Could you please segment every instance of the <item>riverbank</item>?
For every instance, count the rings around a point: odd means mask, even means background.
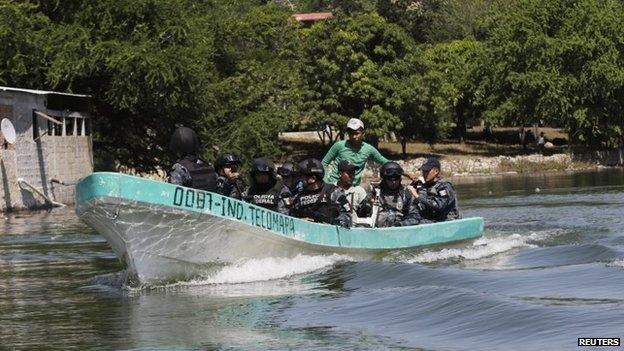
[[[601,169],[606,167],[599,164],[586,161],[577,161],[569,154],[558,154],[545,156],[537,155],[507,156],[495,156],[491,157],[463,155],[459,156],[439,156],[443,176],[460,182],[468,178],[481,177],[494,177],[531,174],[538,174],[562,172],[577,172]],[[396,160],[406,172],[417,172],[426,157],[423,156],[404,160]],[[379,166],[368,163],[364,173],[365,181],[376,180]]]

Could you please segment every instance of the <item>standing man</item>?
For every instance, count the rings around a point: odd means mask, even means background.
[[[356,186],[360,184],[362,175],[367,161],[371,159],[381,165],[389,162],[375,147],[363,141],[364,137],[364,125],[362,121],[352,117],[347,124],[347,131],[350,138],[346,141],[338,141],[333,145],[322,160],[323,167],[327,169],[330,163],[335,162],[331,172],[326,172],[325,182],[331,184],[336,184],[339,177],[339,171],[337,165],[342,161],[348,161],[357,168],[353,181],[353,185]]]
[[[440,162],[435,158],[429,158],[424,162],[420,168],[422,172],[422,177],[412,182],[411,186],[408,187],[413,196],[417,199],[418,205],[422,218],[428,221],[436,222],[457,219],[461,218],[458,208],[457,197],[455,190],[451,183],[442,179],[440,174],[441,168]]]

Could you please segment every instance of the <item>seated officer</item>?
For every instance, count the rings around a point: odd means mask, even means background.
[[[372,210],[372,204],[376,203],[380,206],[376,221],[376,227],[410,226],[419,224],[421,220],[418,210],[417,204],[413,196],[406,188],[401,185],[401,178],[403,171],[399,164],[391,161],[384,164],[380,169],[380,173],[381,181],[379,189],[374,189],[368,197],[369,201],[366,207]],[[379,190],[378,194],[375,193]]]
[[[209,163],[203,160],[197,156],[200,147],[198,138],[196,134],[192,129],[185,127],[178,127],[171,136],[169,147],[171,151],[177,159],[168,174],[168,182],[174,184],[209,191],[215,191],[216,188],[217,178],[214,167]]]
[[[289,214],[291,202],[291,194],[288,188],[283,183],[276,180],[275,173],[275,168],[273,162],[266,158],[257,158],[253,160],[250,172],[250,186],[247,190],[244,196],[245,201],[252,203],[252,204],[285,214]]]
[[[285,162],[282,166],[278,167],[277,172],[282,178],[283,184],[288,187],[293,197],[297,194],[302,190],[304,186],[304,182],[301,178],[301,171],[299,165],[295,163],[291,162]]]
[[[349,202],[352,210],[352,215],[360,217],[366,217],[370,215],[369,213],[362,213],[360,210],[363,204],[367,202],[367,192],[360,186],[353,186],[354,177],[357,171],[358,167],[345,160],[338,163],[338,179],[335,192],[340,192],[344,194]]]
[[[351,221],[351,210],[348,202],[344,194],[338,194],[334,192],[335,186],[323,182],[324,172],[323,166],[319,160],[310,158],[303,161],[300,165],[305,181],[305,187],[294,199],[291,214],[294,216],[323,223],[336,224],[346,227],[350,227]]]
[[[426,221],[435,222],[451,220],[461,218],[457,205],[457,196],[454,188],[450,182],[443,180],[440,175],[441,166],[439,161],[435,158],[429,158],[424,162],[420,168],[422,172],[422,177],[413,181],[410,191],[416,199],[419,209],[421,217]]]
[[[240,159],[238,156],[231,154],[224,154],[226,155],[219,156],[215,162],[215,168],[217,172],[216,193],[237,199],[242,199],[242,193],[238,185],[237,181],[241,175],[237,171],[240,164]]]

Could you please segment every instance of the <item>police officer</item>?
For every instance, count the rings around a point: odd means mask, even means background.
[[[406,188],[401,185],[401,178],[403,174],[403,169],[398,163],[390,161],[384,164],[380,169],[381,182],[377,192],[375,188],[369,195],[369,207],[372,211],[372,204],[377,203],[380,208],[377,214],[376,227],[410,226],[419,224],[421,220],[416,202],[413,196]]]
[[[439,161],[435,158],[429,158],[423,162],[420,168],[423,176],[413,181],[410,190],[417,200],[420,213],[423,219],[427,221],[436,222],[457,219],[461,218],[458,208],[458,204],[456,192],[453,186],[450,182],[443,180],[440,175],[441,166]]]
[[[288,161],[283,164],[282,166],[278,167],[277,172],[281,177],[284,185],[288,187],[290,192],[293,197],[299,193],[304,187],[304,183],[301,177],[301,171],[299,165],[296,163]]]
[[[275,172],[275,168],[273,163],[269,158],[257,158],[253,160],[250,172],[250,186],[245,193],[243,198],[252,204],[285,214],[289,214],[291,203],[291,194],[288,188],[281,182],[276,180]]]
[[[208,191],[216,191],[217,177],[214,167],[209,163],[203,160],[197,156],[200,147],[198,138],[196,134],[191,128],[185,127],[178,127],[171,136],[169,147],[170,151],[174,154],[177,159],[168,174],[168,182],[170,183]]]
[[[323,182],[324,170],[322,163],[316,159],[311,158],[305,160],[300,163],[300,167],[305,181],[305,187],[294,199],[291,213],[294,216],[323,223],[337,224],[348,228],[351,224],[351,208],[344,193],[334,192],[335,186]]]
[[[238,156],[231,154],[226,154],[218,157],[215,163],[215,168],[217,172],[216,193],[237,199],[242,199],[242,193],[237,182],[240,176],[238,172],[238,168],[241,162]]]

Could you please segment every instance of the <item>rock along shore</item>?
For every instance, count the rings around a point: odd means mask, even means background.
[[[593,169],[604,167],[594,163],[574,161],[571,155],[567,154],[557,154],[548,156],[536,155],[534,155],[482,157],[477,156],[456,158],[452,157],[440,157],[443,175],[447,177],[452,177],[456,178],[463,177],[486,176],[543,173],[548,172],[577,171]],[[403,168],[407,172],[416,172],[425,159],[421,157],[403,161],[401,160],[397,161]],[[364,173],[364,177],[369,179],[376,178],[379,166],[368,163]]]

